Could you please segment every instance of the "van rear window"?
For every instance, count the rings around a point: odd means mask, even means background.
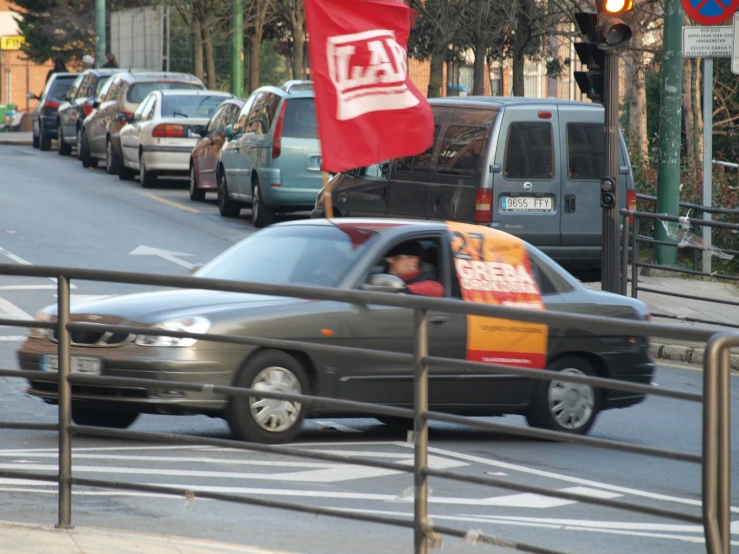
[[[286,101],[286,105],[283,126],[283,136],[287,138],[297,138],[312,139],[317,138],[317,127],[316,123],[314,98],[293,98]]]
[[[484,156],[484,146],[486,142],[487,128],[483,127],[449,126],[442,145],[437,164],[437,174],[474,175],[479,168],[481,160]]]
[[[599,182],[602,175],[604,152],[604,125],[596,123],[569,123],[567,127],[568,171],[569,178],[573,180],[590,180]]]
[[[515,122],[510,125],[507,139],[504,171],[504,175],[509,179],[551,179],[554,175],[553,133],[551,124],[542,122]]]

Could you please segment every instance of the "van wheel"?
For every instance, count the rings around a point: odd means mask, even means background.
[[[242,440],[272,444],[285,443],[294,440],[300,432],[306,409],[301,403],[290,401],[258,398],[232,397],[227,408],[227,421],[234,435]],[[257,354],[249,360],[239,373],[233,386],[252,389],[293,394],[307,394],[309,390],[307,376],[304,368],[295,358],[284,352],[273,350],[266,350]]]
[[[81,133],[80,146],[80,152],[79,157],[83,167],[86,168],[96,168],[99,163],[97,159],[91,157],[90,152],[89,143],[89,139],[84,131],[80,131]]]
[[[602,393],[600,389],[586,385],[556,381],[547,381],[539,380],[535,394],[526,417],[530,426],[557,431],[583,435],[587,434],[595,422],[600,409]],[[590,364],[584,359],[573,355],[555,360],[546,368],[564,374],[597,377],[596,373]]]
[[[32,146],[33,148],[38,149],[40,144],[40,140],[38,136],[34,132],[32,135]]]
[[[121,412],[90,408],[74,403],[72,403],[72,419],[77,425],[93,426],[120,429],[124,429],[130,426],[140,415],[136,412]]]
[[[261,192],[259,180],[255,177],[253,185],[252,198],[252,223],[257,228],[262,228],[274,223],[276,219],[274,210],[265,204]]]
[[[122,165],[121,161],[113,145],[112,140],[110,136],[106,142],[106,170],[108,174],[115,174],[119,173]]]
[[[72,149],[71,145],[67,144],[64,139],[62,124],[58,124],[58,137],[57,141],[58,143],[58,154],[61,156],[70,156]]]
[[[225,171],[223,171],[220,180],[219,185],[217,190],[219,211],[221,216],[233,218],[239,215],[241,207],[238,203],[230,198],[228,194],[227,179],[226,181]]]

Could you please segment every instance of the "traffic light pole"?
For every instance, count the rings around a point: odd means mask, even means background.
[[[105,0],[95,0],[95,66],[98,68],[102,67],[105,63],[106,53],[106,7]]]
[[[230,86],[232,94],[238,97],[243,97],[244,93],[244,40],[243,17],[244,5],[242,0],[231,0],[231,81]]]
[[[620,163],[619,150],[619,120],[618,79],[619,53],[615,51],[605,51],[604,77],[605,139],[605,168],[604,177],[616,185],[611,206],[603,205],[602,226],[602,237],[603,241],[602,256],[602,290],[620,294],[621,290],[620,282],[621,278],[620,263],[620,228],[619,167]]]

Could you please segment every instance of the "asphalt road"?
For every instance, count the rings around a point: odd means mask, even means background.
[[[73,523],[214,539],[313,554],[410,553],[411,531],[351,521],[198,499],[197,490],[212,490],[342,509],[412,518],[412,477],[408,474],[226,449],[92,439],[74,439],[75,475],[93,478],[185,486],[195,492],[195,500],[123,491],[75,488],[73,499]],[[252,231],[247,209],[239,220],[221,219],[213,198],[204,203],[190,203],[184,182],[173,182],[149,191],[107,175],[103,170],[84,170],[76,160],[21,147],[0,147],[0,263],[24,263],[177,274],[186,274],[191,265],[205,262]],[[700,514],[700,470],[694,465],[572,445],[536,441],[434,423],[431,433],[432,467],[672,509]],[[570,553],[705,553],[700,526],[505,490],[432,479],[430,512],[434,522]],[[653,397],[636,407],[603,413],[592,432],[595,437],[694,453],[700,453],[701,406]],[[300,439],[298,448],[412,463],[413,451],[405,432],[368,419],[309,421]],[[0,479],[0,520],[54,524],[56,520],[56,488],[53,484]],[[0,470],[29,470],[56,473],[56,434],[0,430]],[[51,280],[0,276],[0,317],[24,317],[55,301],[55,285]],[[17,379],[0,379],[0,421],[55,422],[56,408],[24,395],[25,383]],[[228,427],[219,419],[144,415],[131,428],[135,430],[229,438]],[[660,386],[700,392],[702,373],[695,367],[660,366],[654,381]],[[0,368],[17,368],[15,352],[26,330],[0,327]],[[126,293],[141,289],[133,286],[77,282],[72,298]],[[445,538],[445,549],[457,552],[504,552],[499,548],[461,543],[459,539]],[[738,416],[739,380],[731,378],[732,416]],[[739,436],[735,425],[732,431],[732,459],[739,455]],[[523,418],[510,416],[501,421],[524,426]],[[739,504],[737,479],[731,487],[734,504]]]

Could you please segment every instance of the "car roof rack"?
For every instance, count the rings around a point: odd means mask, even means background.
[[[292,90],[313,90],[313,82],[309,80],[291,80],[284,83],[280,88],[286,92],[290,92]]]

